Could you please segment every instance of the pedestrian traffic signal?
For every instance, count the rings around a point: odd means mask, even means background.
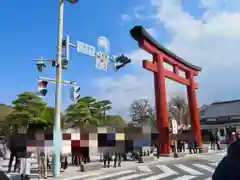
[[[45,96],[47,93],[47,88],[48,82],[43,80],[39,80],[38,83],[38,94],[41,96]]]
[[[71,100],[73,101],[77,101],[80,97],[80,87],[74,84],[72,87],[70,95]]]
[[[43,60],[41,59],[39,59],[39,61],[38,59],[36,63],[37,69],[39,72],[43,72],[45,67],[46,67],[46,66]]]
[[[67,69],[69,59],[69,55],[70,41],[70,37],[67,35],[66,34],[65,40],[62,41],[63,48],[65,48],[64,54],[65,53],[62,60],[62,69]]]
[[[131,62],[131,59],[126,56],[122,55],[121,56],[115,57],[114,61],[114,65],[115,71],[117,71],[121,68],[125,66],[127,64]]]
[[[55,67],[56,65],[56,61],[54,60],[50,61],[52,62],[52,67]]]
[[[69,3],[74,4],[78,2],[78,0],[67,0]]]

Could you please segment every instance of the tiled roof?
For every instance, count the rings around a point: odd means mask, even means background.
[[[202,118],[213,118],[227,116],[235,116],[240,115],[240,100],[235,100],[231,101],[225,101],[212,103],[212,104],[202,109],[200,108],[199,110],[201,119]]]

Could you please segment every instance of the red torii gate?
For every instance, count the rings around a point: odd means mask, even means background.
[[[196,89],[198,88],[198,84],[194,80],[194,76],[197,76],[199,71],[201,71],[201,68],[193,65],[185,61],[156,42],[145,29],[141,26],[136,26],[130,30],[131,35],[138,43],[139,47],[143,49],[149,53],[153,55],[153,61],[143,60],[143,68],[144,68],[154,73],[155,94],[156,110],[157,126],[160,133],[159,142],[160,140],[160,154],[170,154],[170,140],[168,126],[168,115],[166,95],[165,77],[177,82],[183,84],[187,86],[188,101],[191,121],[192,125],[192,131],[196,139],[200,146],[202,146],[202,141],[201,137],[200,124],[198,109],[196,94]],[[165,62],[173,66],[173,71],[170,71],[164,68],[164,62]],[[185,72],[185,77],[181,77],[179,74],[179,70]]]

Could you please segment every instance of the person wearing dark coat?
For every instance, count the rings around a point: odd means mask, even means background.
[[[212,180],[240,180],[240,163],[239,165],[240,159],[240,139],[238,139],[228,146],[227,152],[227,156],[224,157],[220,162],[215,170],[215,171],[212,177]]]
[[[20,160],[19,153],[22,149],[22,145],[20,145],[21,143],[22,142],[20,137],[19,134],[15,133],[11,135],[8,138],[8,144],[10,152],[10,157],[8,167],[8,173],[12,172],[11,171],[12,163],[15,157],[15,160],[14,171],[15,173],[17,169],[19,169],[20,164]]]

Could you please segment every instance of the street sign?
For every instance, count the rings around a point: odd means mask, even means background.
[[[96,68],[100,69],[104,69],[102,70],[106,71],[108,70],[108,56],[107,55],[100,52],[97,52],[96,55]]]
[[[79,41],[77,43],[77,52],[91,56],[95,56],[96,52],[96,48],[95,47]]]
[[[109,70],[108,69],[109,56],[110,50],[110,44],[107,38],[105,37],[99,37],[97,41],[96,58],[96,68],[101,69],[105,71]]]
[[[172,121],[172,134],[178,134],[178,125],[176,120],[174,118]]]

